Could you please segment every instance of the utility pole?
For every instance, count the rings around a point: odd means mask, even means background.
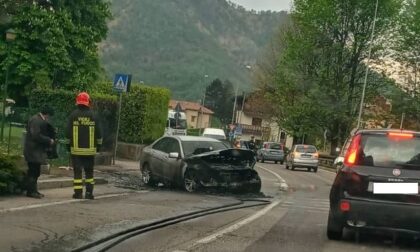
[[[360,105],[358,118],[357,127],[359,129],[361,124],[361,120],[362,116],[364,103],[366,90],[367,81],[369,70],[369,65],[371,57],[371,53],[373,44],[373,40],[375,31],[376,22],[377,14],[378,10],[379,0],[377,0],[376,3],[374,16],[373,23],[372,31],[369,45],[367,62],[366,63],[366,70],[365,74],[363,87],[361,100]]]
[[[203,124],[202,126],[203,122],[203,107],[205,106],[205,102],[206,96],[207,87],[205,87],[205,89],[203,90],[205,90],[203,98],[201,104],[199,115],[200,124],[199,129],[199,135],[201,135]],[[204,80],[209,77],[206,73],[204,76]],[[205,80],[204,82],[206,82]]]
[[[235,115],[237,100],[237,95],[239,87],[238,84],[236,87],[235,96],[233,110],[231,124],[234,124],[235,120]]]

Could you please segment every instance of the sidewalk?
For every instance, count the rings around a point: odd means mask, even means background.
[[[44,174],[41,175],[38,181],[38,187],[40,190],[57,188],[72,187],[73,185],[73,173],[72,169],[62,169],[57,171],[55,171],[52,175]],[[139,171],[139,166],[138,162],[134,161],[126,160],[116,160],[116,164],[109,166],[95,166],[95,185],[107,184],[108,182],[105,178],[101,177],[101,172],[105,172],[109,173],[116,172],[132,172]]]
[[[42,174],[38,181],[38,189],[46,196],[42,200],[34,199],[21,195],[12,195],[0,197],[0,214],[6,212],[15,208],[19,209],[30,208],[39,205],[44,205],[55,204],[62,201],[69,202],[84,201],[82,200],[72,200],[73,188],[73,173],[72,169],[58,169],[50,174]],[[134,192],[131,189],[116,187],[112,180],[108,181],[111,176],[108,175],[111,173],[119,173],[125,174],[132,173],[139,174],[139,169],[138,162],[125,160],[117,160],[115,165],[107,166],[95,166],[95,184],[94,195],[98,198]]]

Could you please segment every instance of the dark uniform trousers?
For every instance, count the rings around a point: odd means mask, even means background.
[[[85,173],[85,179],[86,193],[91,194],[93,193],[94,183],[94,170],[93,172],[94,164],[94,156],[80,156],[72,155],[72,160],[74,172],[74,190],[75,194],[79,195],[83,193],[83,169]]]

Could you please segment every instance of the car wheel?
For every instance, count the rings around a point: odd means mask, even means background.
[[[275,161],[275,164],[279,163],[277,162],[279,161]]]
[[[261,163],[264,163],[265,161],[264,156],[262,156],[261,159]]]
[[[328,218],[327,231],[327,235],[328,239],[333,240],[340,240],[342,239],[343,231],[343,225],[341,221],[333,216],[331,212],[330,210]]]
[[[283,165],[284,163],[284,161],[280,161],[280,164]]]
[[[249,187],[248,191],[251,193],[259,193],[261,189],[262,183],[261,184],[261,179],[257,173],[256,175],[255,175],[258,182]]]
[[[317,173],[318,167],[317,167],[313,169],[315,173]]]
[[[311,168],[307,168],[307,171],[310,172],[311,172]]]
[[[143,165],[142,174],[142,180],[144,184],[151,186],[155,184],[155,183],[152,172],[151,171],[148,164],[147,163]]]
[[[187,171],[184,176],[184,180],[183,182],[185,191],[190,192],[190,193],[195,192],[199,189],[199,183],[197,180],[197,178],[195,172],[191,171]]]
[[[289,169],[288,163],[286,162],[285,168],[288,169]]]

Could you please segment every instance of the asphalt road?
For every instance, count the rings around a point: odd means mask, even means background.
[[[304,171],[288,171],[281,164],[259,164],[257,169],[263,181],[262,194],[245,196],[269,200],[273,203],[267,205],[221,213],[199,218],[153,231],[131,238],[111,249],[111,251],[267,251],[420,251],[419,243],[410,238],[400,239],[393,245],[391,237],[384,234],[363,235],[360,243],[355,242],[354,232],[346,232],[343,242],[329,241],[326,236],[326,227],[328,211],[328,198],[329,190],[335,174],[327,171],[320,170],[316,173]],[[73,201],[68,199],[71,195],[70,189],[58,189],[46,191],[46,199],[39,201],[29,201],[25,198],[0,199],[0,203],[10,202],[10,208],[0,208],[0,251],[68,251],[113,233],[158,219],[238,201],[238,195],[207,194],[191,194],[166,188],[148,188],[141,190],[132,190],[111,185],[97,187],[96,194],[98,199],[94,201]]]

